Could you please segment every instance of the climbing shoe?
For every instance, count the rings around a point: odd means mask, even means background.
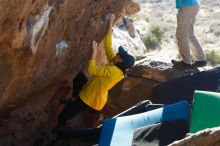
[[[206,66],[207,62],[205,61],[196,61],[190,66],[195,67],[202,67]]]
[[[190,68],[191,66],[191,64],[188,64],[182,61],[171,60],[171,64],[172,63],[174,67],[179,68]]]

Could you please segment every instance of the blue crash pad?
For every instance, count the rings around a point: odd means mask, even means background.
[[[187,121],[188,123],[189,119],[189,104],[185,101],[183,101],[178,103],[170,105],[165,106],[165,107],[150,111],[139,114],[129,116],[121,117],[110,119],[105,120],[103,126],[101,133],[101,136],[99,142],[99,146],[130,146],[132,143],[133,133],[134,129],[153,124],[159,122],[176,120],[183,119]]]
[[[142,101],[138,103],[130,108],[124,111],[113,117],[114,118],[125,116],[134,115],[134,114],[138,114],[149,111],[159,108],[163,107],[165,105],[159,104],[152,104],[151,101],[147,100],[143,100],[145,101]]]

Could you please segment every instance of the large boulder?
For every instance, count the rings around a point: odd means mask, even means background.
[[[130,1],[126,8],[125,9],[125,14],[128,15],[132,15],[138,13],[140,10],[140,5],[137,3],[133,1]]]
[[[36,0],[29,1],[19,0],[13,0],[9,1],[0,1],[0,65],[0,145],[4,145],[29,146],[47,130],[48,126],[48,113],[43,112],[50,99],[59,88],[67,86],[73,78],[84,66],[90,52],[91,40],[95,40],[99,42],[103,39],[107,29],[108,21],[105,16],[113,11],[118,17],[122,13],[129,0],[104,0],[100,1],[86,0]]]
[[[182,76],[188,75],[199,70],[195,69],[188,69],[190,70],[179,69],[173,68],[170,64],[159,62],[150,61],[144,65],[139,64],[128,71],[127,76],[120,82],[110,90],[107,104],[102,112],[104,118],[108,118],[113,116],[129,108],[135,104],[144,100],[152,100],[155,98],[153,94],[153,89],[156,85],[169,80],[175,79]]]

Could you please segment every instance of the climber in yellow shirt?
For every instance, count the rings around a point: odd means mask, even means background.
[[[129,54],[125,51],[123,47],[119,47],[118,52],[115,56],[112,46],[112,27],[115,19],[115,15],[111,13],[110,19],[109,26],[107,34],[105,38],[105,50],[109,63],[108,65],[98,66],[96,64],[95,57],[96,59],[97,51],[97,44],[94,40],[92,43],[92,54],[88,62],[88,66],[87,70],[90,75],[91,75],[91,79],[85,84],[79,94],[79,97],[75,99],[72,103],[67,105],[61,114],[60,114],[58,119],[59,125],[65,125],[67,120],[75,116],[80,112],[87,110],[90,110],[90,112],[97,112],[103,109],[107,101],[108,93],[109,90],[121,80],[124,78],[124,74],[126,73],[126,70],[134,65],[135,61],[134,57]]]

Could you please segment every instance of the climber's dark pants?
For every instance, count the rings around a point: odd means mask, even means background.
[[[87,111],[91,113],[94,113],[99,112],[86,105],[78,96],[71,104],[66,106],[59,116],[58,119],[58,123],[61,127],[61,125],[65,125],[67,120],[68,120],[74,117],[79,113],[85,111]]]
[[[77,97],[79,94],[79,93],[85,84],[87,83],[88,79],[82,71],[80,71],[73,80],[72,84],[73,82],[73,91],[72,95],[73,97]]]
[[[66,105],[66,106],[59,116],[58,119],[58,124],[61,125],[65,125],[67,120],[68,120],[74,117],[79,113],[81,112],[88,111],[86,112],[90,114],[88,116],[92,118],[90,119],[97,119],[99,116],[99,112],[93,109],[84,103],[78,96],[80,91],[86,83],[88,80],[84,73],[83,72],[79,72],[75,78],[74,77],[73,84],[73,92],[72,96],[77,98],[70,104]]]

